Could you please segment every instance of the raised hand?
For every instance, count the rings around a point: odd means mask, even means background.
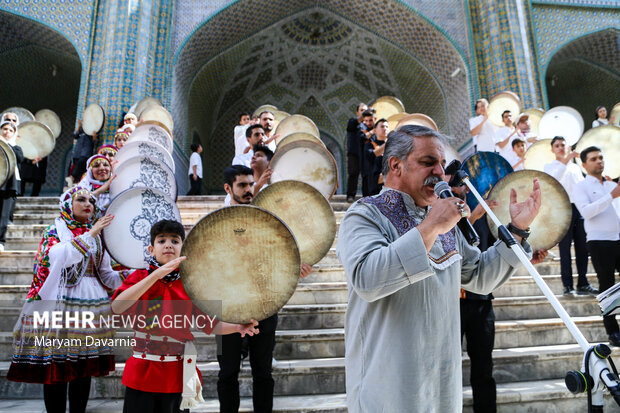
[[[541,195],[540,184],[537,178],[534,178],[533,183],[533,189],[528,198],[521,202],[517,202],[517,194],[515,190],[511,188],[509,210],[512,224],[516,227],[524,230],[528,228],[537,215],[541,204]]]

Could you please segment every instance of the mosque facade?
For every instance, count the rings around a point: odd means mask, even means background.
[[[385,95],[400,97],[408,113],[420,112],[432,117],[456,149],[466,150],[470,140],[468,123],[476,99],[508,90],[519,94],[524,108],[569,105],[579,110],[587,126],[595,119],[594,108],[600,104],[611,108],[620,98],[620,6],[617,0],[371,0],[362,2],[347,0],[0,0],[0,61],[1,79],[0,110],[19,105],[33,112],[48,107],[61,117],[63,130],[50,157],[44,193],[60,193],[73,145],[71,134],[84,108],[92,102],[102,105],[107,115],[101,137],[111,140],[123,113],[144,96],[157,97],[174,117],[174,154],[179,182],[184,186],[191,143],[198,142],[204,147],[205,193],[221,193],[223,170],[234,156],[233,132],[239,113],[269,102],[285,112],[305,114],[315,121],[327,146],[337,161],[342,183],[346,169],[345,127],[358,102],[368,102]]]

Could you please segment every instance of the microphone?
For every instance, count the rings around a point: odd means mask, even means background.
[[[480,238],[466,217],[462,217],[457,225],[465,237],[468,243],[473,246],[478,246],[480,242]],[[434,189],[434,193],[440,198],[448,198],[454,196],[450,189],[449,184],[444,181],[440,181],[435,185]]]

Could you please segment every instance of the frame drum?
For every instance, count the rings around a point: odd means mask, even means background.
[[[605,167],[602,175],[607,175],[614,179],[620,177],[620,127],[612,125],[604,125],[588,130],[581,138],[577,144],[576,151],[580,152],[590,146],[596,146],[601,149],[605,162]],[[580,158],[578,158],[578,164],[582,164]]]
[[[538,139],[551,139],[556,136],[564,136],[567,146],[574,145],[579,140],[583,133],[584,129],[584,122],[582,117],[578,111],[571,107],[567,106],[558,106],[547,111],[540,120],[538,128],[539,134]]]
[[[392,116],[399,113],[405,112],[405,108],[402,102],[398,98],[391,96],[383,96],[374,101],[370,106],[376,110],[376,120],[383,118],[387,119]]]
[[[28,110],[22,107],[13,107],[5,109],[2,113],[2,115],[9,112],[14,113],[17,115],[20,124],[26,122],[35,120],[35,116]]]
[[[424,114],[420,113],[414,113],[401,118],[397,125],[395,129],[397,129],[402,126],[407,125],[413,125],[424,126],[434,130],[438,132],[438,127],[432,118]]]
[[[264,104],[266,105],[262,105],[255,109],[255,110],[252,115],[252,117],[256,117],[260,115],[261,112],[268,111],[274,113],[274,120],[275,118],[275,112],[279,110],[276,106],[269,104]]]
[[[161,102],[156,98],[150,97],[146,97],[142,99],[136,104],[134,111],[135,110],[134,114],[139,118],[143,110],[152,105],[161,106],[162,106]]]
[[[23,156],[31,160],[37,157],[43,158],[47,156],[53,151],[55,144],[55,140],[52,132],[49,127],[37,121],[27,121],[29,122],[20,123],[18,127],[18,133],[20,137],[19,146],[22,148]]]
[[[610,112],[609,119],[614,118],[613,125],[618,126],[620,125],[620,103],[616,103]]]
[[[159,122],[165,126],[171,135],[174,129],[174,123],[173,119],[171,115],[163,106],[157,105],[152,104],[144,108],[140,115],[139,119],[145,123],[148,121],[154,121]]]
[[[115,168],[114,173],[117,177],[110,183],[110,196],[112,200],[118,195],[124,191],[133,188],[151,188],[159,190],[165,194],[170,198],[176,201],[177,197],[177,187],[173,171],[164,163],[157,159],[146,156],[137,156],[126,160]]]
[[[282,137],[278,142],[276,150],[281,148],[286,145],[298,141],[310,141],[319,143],[325,147],[325,145],[320,138],[308,133],[302,132],[295,132]]]
[[[82,128],[84,132],[88,135],[92,136],[94,133],[98,133],[102,128],[104,124],[105,120],[105,113],[102,107],[96,103],[92,103],[85,108],[82,114]]]
[[[544,172],[544,166],[549,163],[553,162],[555,160],[555,156],[551,150],[551,139],[545,139],[534,142],[527,150],[524,156],[524,168],[528,170],[536,170]]]
[[[221,208],[203,217],[188,233],[180,255],[188,258],[180,264],[181,280],[190,298],[204,313],[221,315],[220,320],[233,323],[248,323],[252,318],[260,321],[278,312],[289,300],[296,288],[300,273],[300,255],[294,236],[285,224],[273,214],[258,207],[244,205]]]
[[[49,109],[42,109],[37,111],[35,115],[35,119],[49,127],[52,132],[55,140],[60,136],[62,128],[61,120],[55,112]]]
[[[172,137],[164,127],[159,125],[158,123],[145,122],[138,126],[130,135],[127,144],[136,141],[140,141],[153,142],[163,147],[172,155],[173,149],[173,144]]]
[[[0,148],[2,148],[8,160],[8,175],[6,179],[10,178],[14,174],[17,164],[17,160],[14,152],[11,146],[7,143],[4,140],[0,139]],[[0,178],[2,177],[2,173],[0,173]]]
[[[338,185],[336,162],[330,152],[323,146],[318,143],[304,140],[295,142],[288,144],[277,151],[272,158],[270,165],[273,171],[271,178],[271,183],[287,180],[292,180],[301,181],[311,185],[316,189],[328,200],[335,192]]]
[[[114,159],[121,164],[125,161],[136,156],[144,156],[156,159],[164,163],[173,171],[175,167],[173,158],[169,152],[164,147],[157,143],[153,142],[136,140],[138,141],[129,142],[119,150]]]
[[[509,91],[503,91],[494,96],[491,100],[487,109],[488,120],[493,124],[499,127],[503,127],[502,114],[505,110],[509,110],[515,120],[520,113],[521,105],[520,99],[518,95]]]
[[[535,136],[539,136],[539,125],[540,121],[544,115],[544,110],[537,108],[531,108],[523,112],[529,116],[530,128],[530,133]]]
[[[3,148],[4,147],[0,147],[0,188],[2,188],[10,177],[9,173],[10,169],[8,156],[7,155]]]
[[[106,213],[115,217],[109,226],[103,229],[102,234],[106,248],[112,258],[122,265],[128,268],[149,268],[146,259],[149,255],[148,250],[150,243],[150,230],[153,224],[164,219],[173,220],[181,222],[180,213],[174,201],[159,190],[147,188],[134,188],[126,191],[117,196],[108,206]]]
[[[534,251],[542,249],[548,250],[557,244],[564,236],[569,228],[572,217],[572,207],[568,195],[560,183],[552,177],[544,172],[533,170],[521,170],[513,173],[503,178],[494,186],[489,195],[488,200],[496,200],[499,204],[493,211],[500,221],[506,224],[510,222],[509,206],[510,202],[510,191],[513,187],[517,193],[517,202],[521,202],[528,197],[533,187],[533,179],[538,178],[542,195],[540,208],[538,214],[530,226],[531,232],[528,241]],[[487,221],[492,234],[497,238],[498,231],[497,227],[487,215]]]
[[[282,120],[276,128],[274,133],[282,136],[283,137],[292,133],[297,132],[303,132],[308,133],[320,138],[319,130],[315,123],[309,118],[303,115],[296,114],[287,117]],[[278,139],[276,143],[280,143]]]
[[[317,263],[326,255],[333,244],[336,233],[336,222],[334,213],[328,201],[314,187],[299,181],[286,180],[274,183],[261,190],[251,203],[272,213],[282,220],[289,228],[295,237],[299,248],[302,263],[313,265]]]
[[[484,199],[498,181],[507,175],[513,172],[513,169],[507,160],[502,156],[493,152],[486,152],[482,151],[474,154],[467,158],[463,163],[461,167],[469,176],[471,182]],[[466,198],[468,205],[472,211],[478,204],[477,200],[473,195]]]
[[[392,131],[396,129],[398,124],[400,120],[409,115],[409,114],[405,112],[401,112],[393,115],[387,118],[389,129],[389,131]]]

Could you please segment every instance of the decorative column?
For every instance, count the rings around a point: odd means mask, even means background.
[[[492,98],[496,93],[507,90],[517,93],[520,97],[524,108],[543,106],[540,79],[538,73],[535,46],[532,35],[531,14],[529,3],[523,0],[469,0],[469,8],[481,97]]]

